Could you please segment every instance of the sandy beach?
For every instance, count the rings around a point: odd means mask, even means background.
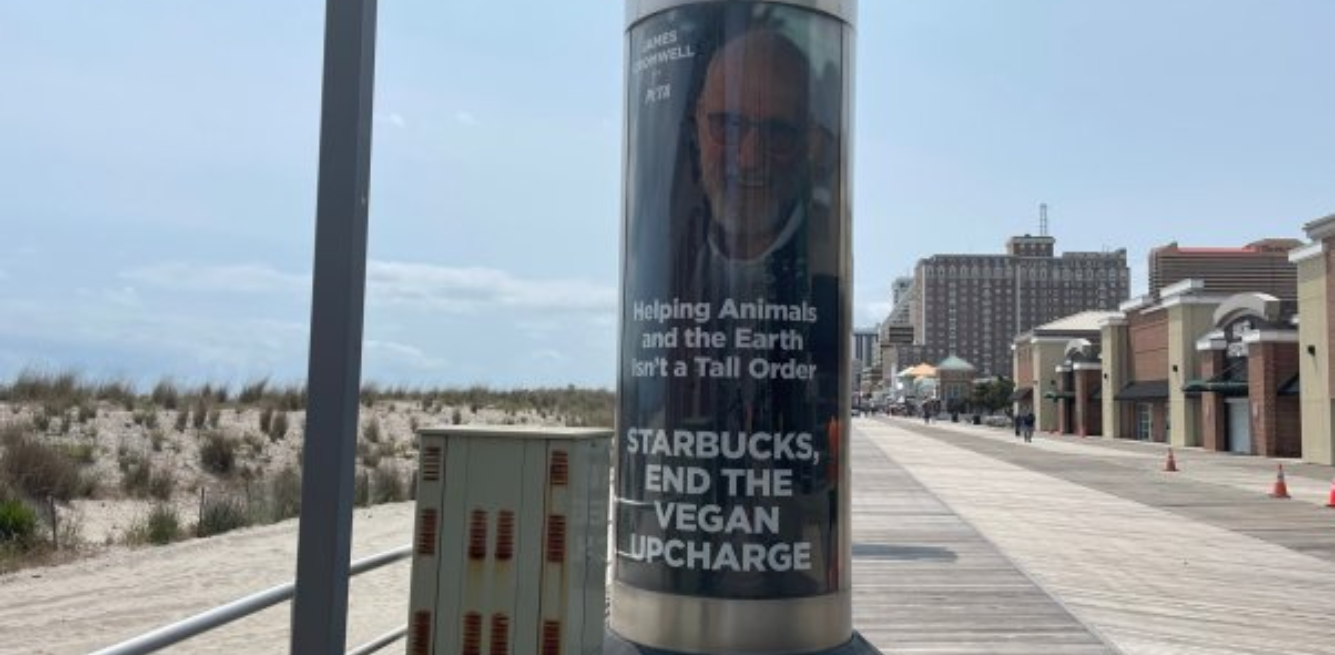
[[[282,430],[269,430],[261,410],[277,400],[215,405],[205,426],[204,413],[185,400],[177,410],[159,409],[141,399],[133,412],[120,403],[90,401],[52,413],[42,402],[0,402],[0,426],[45,446],[69,457],[90,491],[55,505],[60,547],[51,566],[36,558],[0,575],[0,655],[89,653],[238,599],[295,580],[298,520],[273,521],[274,481],[301,467],[305,411],[287,411]],[[558,410],[556,397],[569,400],[570,390],[533,395],[546,403],[546,409],[505,408],[478,402],[452,406],[432,399],[382,399],[361,408],[357,468],[359,490],[372,504],[355,508],[352,559],[359,559],[410,544],[413,502],[391,502],[410,495],[417,461],[417,429],[434,425],[561,425],[571,418]],[[351,580],[347,647],[357,647],[406,624],[411,562],[405,559]],[[169,649],[174,653],[216,653],[287,652],[292,605],[285,602]],[[133,470],[150,470],[170,487],[167,500],[179,522],[179,533],[169,545],[151,546],[143,536],[151,509],[163,502],[126,483]],[[202,498],[241,503],[253,525],[205,538],[191,537],[202,516]],[[235,460],[222,473],[209,465],[202,449],[218,435],[232,445]],[[50,504],[32,502],[48,532]],[[8,442],[0,451],[9,458],[15,449]]]
[[[93,651],[230,601],[294,579],[297,544],[297,520],[236,531],[208,539],[195,539],[166,546],[112,549],[99,556],[56,567],[30,569],[0,577],[0,655],[69,655]],[[348,647],[358,646],[405,623],[411,561],[404,560],[353,579],[348,623]],[[284,653],[288,646],[290,603],[283,603],[217,630],[200,635],[170,650],[174,653]],[[355,510],[353,558],[359,558],[409,544],[412,527],[412,503],[400,503]]]

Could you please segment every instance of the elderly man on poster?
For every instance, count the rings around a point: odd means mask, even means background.
[[[699,182],[706,204],[707,229],[705,234],[708,250],[697,262],[700,276],[709,280],[710,290],[741,300],[754,300],[757,294],[791,286],[807,265],[806,224],[814,211],[828,212],[829,207],[815,205],[817,160],[828,133],[813,122],[810,105],[810,65],[805,54],[790,40],[772,29],[760,28],[742,33],[720,48],[710,61],[693,113]],[[796,297],[795,288],[781,295]]]

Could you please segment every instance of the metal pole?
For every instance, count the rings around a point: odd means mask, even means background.
[[[303,463],[302,512],[300,518],[296,586],[292,612],[291,653],[302,655],[332,655],[343,652],[346,636],[348,571],[351,549],[352,508],[365,281],[376,14],[376,0],[327,0],[314,272],[307,385],[309,396]]]

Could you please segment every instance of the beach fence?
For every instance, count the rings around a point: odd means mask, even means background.
[[[195,636],[223,626],[283,602],[291,600],[295,592],[295,583],[286,583],[236,600],[95,652],[91,655],[139,655],[156,652],[175,645]],[[413,552],[412,544],[399,547],[355,561],[349,567],[350,576],[356,576],[409,558]],[[349,651],[345,655],[369,655],[405,637],[407,629],[407,623]]]

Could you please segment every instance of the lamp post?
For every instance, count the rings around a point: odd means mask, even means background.
[[[615,537],[607,653],[827,654],[875,652],[852,631],[848,453],[850,373],[852,59],[855,0],[628,0],[621,338],[618,385]],[[727,531],[707,526],[715,514],[730,517]],[[757,349],[759,334],[773,345]],[[778,434],[789,444],[776,448]]]

